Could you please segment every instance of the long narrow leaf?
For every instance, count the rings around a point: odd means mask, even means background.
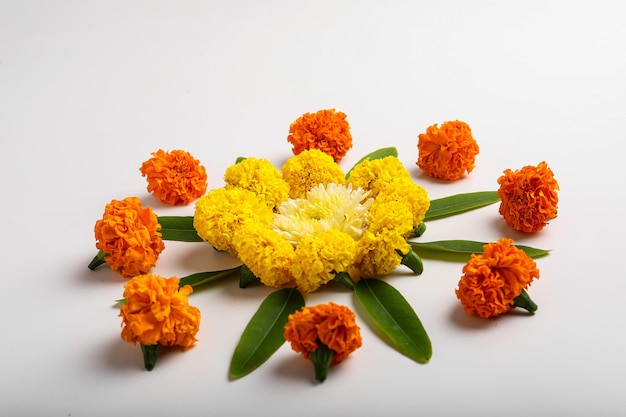
[[[475,254],[479,254],[483,253],[483,247],[487,242],[483,242],[464,240],[440,240],[442,241],[422,242],[416,242],[410,241],[409,243],[412,249],[424,257],[428,257],[428,254],[439,253],[463,254],[468,255],[473,253]],[[523,245],[513,245],[516,247],[524,251],[530,258],[537,258],[549,254],[550,250],[536,248]]]
[[[233,268],[225,270],[205,272],[201,272],[189,275],[181,278],[179,282],[179,286],[189,285],[195,287],[205,284],[209,283],[214,282],[221,279],[226,278],[240,271],[241,265]]]
[[[288,321],[288,316],[304,306],[304,298],[298,290],[293,288],[286,288],[274,291],[264,300],[244,330],[232,358],[229,370],[231,378],[236,379],[244,376],[251,372],[267,360],[285,342],[284,335],[284,327]]]
[[[158,221],[161,226],[162,239],[173,241],[198,242],[203,241],[197,234],[193,224],[193,216],[158,216]]]
[[[480,191],[482,192],[462,193],[438,199],[434,199],[430,201],[430,206],[425,216],[424,221],[429,221],[459,214],[498,202],[500,200],[497,195],[497,191]]]
[[[419,363],[425,363],[432,357],[432,347],[430,339],[416,313],[400,292],[384,281],[377,279],[370,278],[358,280],[355,290],[356,297],[382,332],[386,335],[399,352]]]
[[[388,156],[398,156],[397,148],[393,147],[389,147],[385,148],[382,148],[374,151],[368,154],[363,157],[346,173],[345,178],[348,179],[352,170],[359,164],[367,159],[373,160],[377,159],[381,159]]]

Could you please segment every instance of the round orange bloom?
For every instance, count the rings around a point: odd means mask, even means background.
[[[347,307],[330,302],[326,304],[322,304],[310,307],[305,307],[289,316],[284,333],[285,339],[290,342],[293,350],[301,353],[305,359],[311,359],[311,352],[316,351],[320,342],[334,352],[332,364],[338,364],[351,353],[362,345],[360,329],[356,323],[355,314]]]
[[[459,180],[464,174],[466,170],[468,174],[473,170],[476,156],[479,152],[479,147],[472,135],[471,129],[467,123],[460,121],[446,121],[439,127],[435,124],[427,128],[427,132],[418,135],[418,159],[416,164],[423,172],[432,177],[444,180]]]
[[[144,345],[180,346],[186,349],[198,340],[195,336],[199,330],[200,318],[200,310],[188,304],[188,295],[194,291],[188,284],[179,289],[179,277],[164,278],[150,273],[132,278],[126,283],[123,295],[126,301],[121,307],[119,316],[122,317],[122,339],[133,344],[139,342]]]
[[[515,230],[527,232],[535,232],[544,228],[548,221],[557,217],[557,210],[559,185],[555,179],[552,171],[544,160],[537,167],[531,166],[526,166],[519,170],[513,171],[507,168],[502,176],[498,178],[499,189],[498,194],[501,200],[499,211],[507,223]]]
[[[346,120],[346,114],[342,112],[335,112],[335,108],[334,109],[320,110],[313,114],[309,113],[304,114],[293,122],[290,126],[289,133],[287,140],[293,145],[292,150],[295,156],[305,150],[312,149],[319,149],[332,157],[337,162],[341,160],[352,146],[352,139],[349,124]]]
[[[463,274],[455,291],[466,312],[478,315],[483,318],[493,317],[506,312],[514,307],[514,299],[521,294],[524,289],[529,286],[534,278],[539,278],[539,272],[533,259],[527,256],[525,252],[512,245],[513,239],[502,238],[496,243],[489,243],[484,246],[483,254],[472,254],[470,259],[463,268]]]
[[[146,273],[154,266],[159,255],[165,247],[160,232],[161,226],[156,215],[149,206],[144,208],[139,198],[135,197],[128,197],[123,200],[112,200],[106,207],[102,218],[96,222],[94,229],[97,249],[107,254],[104,259],[112,269],[118,272],[124,277],[130,277]]]
[[[205,169],[198,160],[192,157],[188,152],[181,150],[174,150],[168,153],[160,149],[156,152],[151,153],[153,157],[144,162],[140,169],[142,176],[147,177],[148,184],[147,189],[161,202],[172,205],[189,203],[203,195],[207,188],[207,175]]]

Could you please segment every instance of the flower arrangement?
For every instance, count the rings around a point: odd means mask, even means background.
[[[425,188],[415,183],[393,147],[382,148],[364,156],[346,173],[339,164],[352,142],[345,114],[331,109],[305,114],[290,125],[288,140],[293,144],[293,154],[280,168],[262,158],[240,157],[224,173],[225,186],[205,191],[206,174],[200,163],[184,151],[166,153],[160,150],[140,168],[155,198],[170,204],[187,204],[195,199],[193,216],[157,216],[135,196],[110,202],[94,228],[98,252],[88,267],[92,270],[105,263],[128,279],[121,300],[122,340],[141,344],[146,369],[153,370],[160,346],[180,346],[183,350],[195,343],[200,321],[200,309],[189,305],[187,298],[197,286],[238,275],[240,289],[257,284],[273,288],[247,324],[233,353],[229,369],[231,379],[241,378],[265,363],[282,344],[288,341],[294,351],[313,363],[316,381],[325,381],[330,367],[338,364],[363,344],[356,314],[348,307],[331,302],[307,307],[305,296],[335,282],[349,289],[368,320],[399,352],[417,363],[428,363],[432,354],[431,340],[414,309],[384,278],[401,266],[418,275],[424,272],[421,254],[430,252],[463,254],[468,257],[455,293],[466,312],[487,319],[518,307],[534,314],[537,308],[526,290],[540,273],[534,260],[550,251],[516,244],[506,237],[494,242],[458,240],[421,242],[428,222],[500,202],[499,212],[512,229],[535,233],[556,217],[558,183],[545,163],[515,171],[507,170],[498,180],[499,190],[472,192],[431,200]],[[472,171],[478,147],[466,122],[455,121],[429,127],[427,133],[419,136],[417,165],[429,176],[452,181]],[[181,278],[163,278],[149,272],[164,247],[163,240],[205,242],[215,250],[226,252],[240,261],[240,265],[227,270],[201,272]]]

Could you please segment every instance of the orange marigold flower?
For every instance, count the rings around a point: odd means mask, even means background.
[[[463,268],[463,274],[456,290],[456,296],[461,302],[465,311],[471,314],[476,314],[483,318],[488,318],[507,312],[515,306],[514,301],[531,283],[534,278],[538,279],[540,274],[535,262],[523,251],[512,245],[513,239],[501,238],[495,243],[485,244],[483,253],[478,255],[472,254],[470,259]]]
[[[418,155],[417,165],[423,172],[432,177],[444,180],[459,180],[464,174],[466,170],[468,174],[473,170],[476,156],[479,152],[479,147],[472,135],[471,129],[467,123],[458,120],[443,122],[440,127],[435,124],[427,128],[427,132],[418,135]]]
[[[559,185],[555,179],[552,171],[544,160],[537,166],[526,166],[519,170],[514,171],[507,169],[502,176],[498,178],[499,189],[498,194],[501,200],[499,212],[513,229],[526,232],[535,232],[544,228],[548,221],[557,217],[557,210]]]
[[[315,113],[306,113],[291,123],[287,139],[292,145],[292,150],[295,156],[305,150],[312,149],[318,149],[333,157],[336,162],[341,160],[352,146],[352,138],[349,124],[346,120],[346,114],[342,112],[336,112],[334,108],[325,110],[320,110]]]
[[[362,345],[360,329],[356,323],[356,315],[347,307],[330,302],[310,307],[305,307],[289,316],[284,333],[285,339],[289,341],[293,350],[302,354],[305,359],[310,359],[312,352],[317,351],[320,342],[335,353],[331,364],[337,364],[344,360],[347,356]]]
[[[106,254],[104,259],[112,269],[118,272],[124,277],[128,278],[148,272],[156,263],[157,258],[165,247],[160,232],[161,226],[156,215],[149,206],[144,208],[139,198],[135,197],[128,197],[123,200],[112,200],[106,207],[102,218],[96,222],[94,229],[97,249]]]
[[[175,277],[167,278],[148,273],[134,277],[126,283],[123,295],[126,301],[121,307],[119,316],[122,317],[122,339],[133,344],[139,342],[144,345],[180,346],[185,350],[197,341],[196,336],[199,329],[200,319],[200,310],[188,304],[188,295],[194,291],[188,284],[179,289],[179,278]]]
[[[193,158],[188,152],[181,150],[174,150],[168,153],[161,149],[152,153],[153,157],[144,162],[140,169],[142,176],[146,177],[148,183],[147,190],[152,193],[161,202],[172,205],[182,204],[186,205],[204,194],[207,188],[207,174],[204,168],[197,159]]]

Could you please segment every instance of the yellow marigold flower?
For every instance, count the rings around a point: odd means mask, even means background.
[[[96,222],[94,229],[97,249],[106,253],[105,260],[113,270],[117,271],[124,277],[128,278],[148,272],[156,263],[158,257],[165,246],[159,231],[161,227],[157,217],[149,206],[144,208],[139,197],[128,197],[122,200],[112,200],[105,208],[103,217]]]
[[[181,150],[174,150],[168,153],[160,149],[156,152],[151,153],[153,157],[144,162],[140,168],[141,175],[146,177],[148,183],[147,190],[152,193],[161,202],[172,205],[181,204],[187,204],[204,194],[207,188],[207,175],[205,169],[198,160],[192,157],[188,152]]]
[[[416,184],[410,179],[398,177],[385,184],[381,184],[380,191],[377,196],[376,201],[383,202],[392,201],[396,201],[406,205],[412,214],[412,222],[414,227],[422,223],[430,206],[430,201],[426,189]]]
[[[232,244],[232,238],[237,229],[248,223],[259,223],[269,228],[273,218],[273,212],[267,205],[252,192],[241,188],[234,188],[230,189],[220,188],[210,191],[196,202],[194,216],[194,227],[201,238],[209,243],[218,250],[225,250],[236,256],[236,251]]]
[[[409,205],[399,201],[385,201],[377,199],[372,206],[369,212],[369,231],[375,234],[385,230],[393,231],[407,239],[414,227],[413,220],[413,214]]]
[[[289,197],[294,199],[299,198],[304,198],[307,192],[320,184],[326,185],[330,183],[345,184],[345,175],[343,171],[331,156],[317,149],[310,149],[302,152],[288,159],[281,168],[283,178],[290,186]]]
[[[354,265],[357,269],[360,276],[365,277],[379,277],[387,275],[401,264],[403,256],[409,252],[410,246],[405,237],[394,230],[387,229],[383,229],[376,233],[366,231],[357,243],[357,252]]]
[[[121,336],[123,340],[133,344],[139,342],[145,345],[180,346],[185,350],[197,341],[196,336],[199,329],[200,319],[200,312],[198,308],[189,305],[187,297],[193,291],[192,287],[187,285],[179,289],[179,278],[173,277],[168,279],[149,273],[134,277],[126,283],[123,295],[126,301],[121,307],[119,316],[123,319]]]
[[[302,237],[311,236],[330,229],[337,229],[353,238],[358,239],[363,230],[367,227],[368,210],[373,203],[373,199],[368,198],[368,193],[361,189],[353,189],[351,185],[347,186],[331,183],[326,185],[320,184],[309,191],[305,199],[291,199],[281,205],[274,217],[273,228],[294,245],[298,244]]]
[[[294,247],[280,235],[267,225],[254,222],[248,222],[234,233],[232,243],[240,261],[247,266],[258,279],[266,286],[275,288],[290,287],[296,287],[296,282],[290,270],[295,258]]]
[[[295,257],[291,269],[299,290],[305,293],[313,292],[333,279],[336,273],[345,272],[353,263],[356,253],[356,242],[351,236],[336,229],[330,229],[313,236],[304,237],[298,244],[295,251]]]
[[[394,156],[386,156],[388,157],[372,160],[367,159],[355,166],[351,172],[349,182],[354,186],[370,191],[370,195],[380,202],[391,201],[399,201],[409,206],[413,216],[413,225],[418,226],[423,220],[430,205],[427,190],[413,182],[409,173],[398,158]]]
[[[330,302],[310,307],[305,306],[300,310],[290,315],[284,329],[284,337],[291,344],[291,348],[296,352],[301,353],[304,358],[313,360],[316,367],[316,378],[322,382],[326,377],[328,365],[321,364],[317,353],[323,350],[329,351],[332,356],[331,365],[339,364],[350,354],[363,345],[359,327],[356,322],[356,315],[347,307]]]
[[[559,186],[546,162],[542,161],[538,166],[527,166],[515,171],[508,169],[504,171],[504,175],[498,178],[499,189],[498,194],[501,200],[499,212],[513,229],[525,232],[535,232],[543,229],[550,220],[557,217],[558,194]]]
[[[353,186],[362,188],[371,192],[371,196],[376,198],[379,192],[387,186],[392,180],[400,178],[411,180],[410,174],[405,168],[400,160],[394,156],[387,156],[387,157],[375,159],[366,159],[355,166],[350,173],[349,181]]]
[[[289,197],[289,185],[282,178],[282,173],[267,160],[254,158],[246,158],[240,162],[229,167],[226,171],[224,177],[227,189],[237,187],[251,191],[264,200],[268,207],[273,210]]]
[[[305,113],[297,119],[290,125],[289,134],[287,138],[288,142],[292,144],[292,150],[295,156],[305,150],[312,149],[318,149],[329,155],[336,161],[340,161],[352,146],[352,138],[349,124],[346,119],[346,114],[342,112],[335,112],[335,108],[334,109],[320,110],[315,113]]]
[[[514,299],[520,295],[525,288],[529,286],[534,278],[539,278],[540,274],[533,259],[527,256],[525,252],[512,245],[513,239],[501,238],[495,243],[489,243],[484,246],[483,254],[472,254],[470,259],[463,268],[463,274],[455,291],[466,312],[478,315],[483,318],[493,317],[506,312],[514,307]]]
[[[469,173],[473,170],[476,156],[479,152],[479,147],[472,135],[471,129],[467,123],[458,120],[443,122],[439,128],[436,124],[428,127],[426,133],[418,134],[418,155],[417,165],[423,172],[432,177],[444,180],[459,180],[465,172]]]

